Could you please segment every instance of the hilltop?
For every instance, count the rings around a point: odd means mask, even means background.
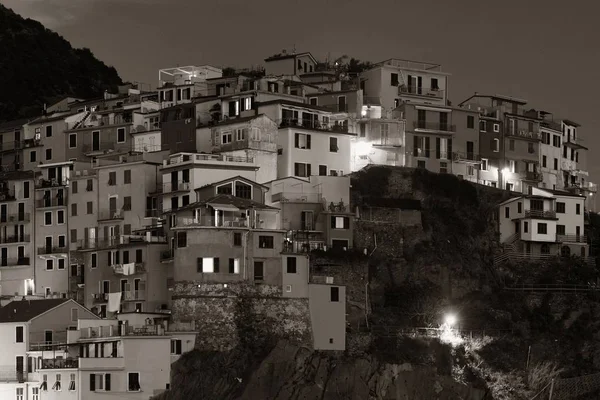
[[[0,88],[0,122],[41,115],[44,103],[50,104],[66,96],[88,99],[101,96],[105,90],[114,91],[122,82],[116,70],[99,61],[88,48],[75,49],[62,37],[36,21],[22,17],[0,4]]]
[[[420,221],[416,223],[381,224],[362,218],[355,226],[355,245],[375,250],[366,257],[362,252],[316,253],[310,257],[313,270],[346,283],[348,296],[348,319],[347,350],[342,353],[312,351],[268,331],[257,331],[252,321],[259,317],[249,310],[233,317],[246,340],[233,351],[221,352],[194,351],[185,355],[172,368],[172,389],[157,398],[164,400],[178,400],[200,395],[204,399],[397,399],[407,396],[416,399],[527,399],[547,388],[550,381],[556,377],[555,394],[557,399],[568,393],[576,398],[573,385],[579,376],[598,373],[600,369],[600,347],[595,339],[600,333],[600,300],[596,292],[577,294],[522,292],[507,290],[516,283],[540,284],[556,282],[578,284],[597,279],[597,269],[577,259],[555,260],[545,265],[506,264],[493,266],[493,255],[497,248],[496,205],[512,195],[505,191],[469,183],[454,176],[404,168],[370,167],[353,175],[353,205],[363,209],[374,205],[391,213],[402,205],[419,203]],[[439,327],[445,313],[450,311],[458,314],[464,342],[451,344],[414,327]],[[582,393],[587,398],[600,387],[600,378],[593,374]],[[575,381],[561,381],[561,377],[575,377]]]

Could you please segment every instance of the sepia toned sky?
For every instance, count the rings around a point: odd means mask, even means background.
[[[506,95],[527,99],[531,107],[548,111],[582,124],[581,133],[588,147],[600,149],[600,140],[596,131],[599,124],[600,72],[600,26],[595,2],[588,0],[557,1],[553,0],[506,0],[499,2],[484,0],[424,0],[416,1],[394,0],[286,0],[0,0],[5,5],[21,15],[38,20],[65,37],[73,46],[90,48],[97,57],[116,68],[124,80],[143,82],[156,87],[159,69],[181,65],[202,65],[248,67],[283,49],[312,52],[318,59],[346,55],[375,62],[390,58],[401,58],[439,63],[444,71],[451,73],[450,97],[456,105],[474,92]],[[600,159],[589,151],[591,181],[600,182]]]

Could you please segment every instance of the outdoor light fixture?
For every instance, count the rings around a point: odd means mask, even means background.
[[[457,320],[456,316],[453,314],[447,314],[445,317],[445,324],[451,327],[452,326],[456,324]]]
[[[502,173],[504,174],[508,174],[510,171],[510,169],[506,167],[502,169]]]

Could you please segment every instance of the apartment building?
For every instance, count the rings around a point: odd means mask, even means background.
[[[52,381],[48,381],[47,368],[52,365],[57,354],[52,351],[54,344],[66,342],[68,329],[76,328],[78,319],[97,320],[96,316],[73,300],[63,299],[44,299],[40,300],[31,300],[13,301],[0,309],[0,341],[2,348],[0,355],[0,390],[3,398],[32,399],[52,398],[51,394],[42,392],[61,390],[60,384],[56,387],[55,382],[61,380],[60,376]],[[66,386],[63,391],[66,396],[61,398],[67,398],[69,393]],[[64,380],[67,386],[69,375],[64,374]],[[63,362],[63,367],[71,367],[74,365]],[[51,382],[50,387],[43,382]]]
[[[563,165],[562,160],[562,142],[563,130],[561,122],[557,121],[544,119],[540,123],[540,128],[541,138],[540,149],[541,165],[540,169],[542,177],[541,187],[552,189],[560,189],[564,187],[561,177],[561,173]]]
[[[366,97],[377,99],[384,111],[390,111],[396,108],[403,102],[425,104],[436,106],[446,106],[448,101],[448,81],[450,74],[441,71],[441,65],[422,62],[398,59],[390,59],[376,64],[370,69],[360,74],[360,87]]]
[[[72,234],[77,236],[76,251],[80,256],[81,264],[78,268],[84,277],[84,295],[85,305],[103,317],[109,312],[145,311],[166,310],[168,306],[168,296],[166,282],[168,269],[160,264],[160,254],[168,248],[165,234],[161,225],[154,220],[147,219],[149,206],[155,206],[146,194],[157,192],[157,187],[161,187],[159,168],[160,162],[166,153],[154,152],[146,153],[125,154],[99,158],[95,162],[95,171],[97,182],[97,208],[93,209],[93,200],[87,200],[85,212],[92,211],[93,221],[87,221],[90,225],[70,226]]]
[[[33,295],[34,289],[33,276],[34,278],[35,254],[33,236],[35,230],[34,209],[34,173],[26,171],[0,173],[0,298],[9,298],[15,295]]]
[[[218,78],[222,77],[222,70],[218,68],[208,65],[202,66],[188,66],[172,68],[168,68],[159,70],[159,87],[157,88],[159,99],[160,109],[167,108],[180,104],[190,103],[194,97],[206,95],[208,88],[207,80],[213,78]]]
[[[499,223],[500,241],[505,247],[505,251],[508,256],[518,256],[522,258],[541,259],[558,255],[567,256],[575,255],[585,258],[589,255],[587,240],[584,234],[584,208],[585,198],[568,192],[549,189],[532,188],[531,193],[510,199],[499,205]]]
[[[263,113],[279,124],[278,144],[278,178],[290,176],[307,177],[314,175],[342,175],[350,170],[351,140],[356,134],[349,132],[347,123],[330,123],[331,112],[322,107],[279,100],[265,102],[258,105],[258,112]]]
[[[260,167],[253,158],[230,156],[223,154],[176,153],[171,155],[164,161],[160,171],[162,175],[162,186],[158,187],[156,194],[162,197],[162,211],[167,212],[186,206],[196,201],[195,189],[232,176],[238,175],[253,181],[257,181],[257,175]]]
[[[239,176],[216,182],[196,190],[198,201],[179,209],[170,217],[170,228],[174,235],[175,244],[174,259],[175,266],[174,281],[232,282],[245,281],[281,286],[281,255],[284,232],[278,227],[278,217],[279,209],[265,205],[264,198],[267,187]]]
[[[22,166],[23,150],[25,144],[25,140],[23,129],[23,125],[29,122],[29,119],[21,119],[0,124],[0,173],[20,170]]]
[[[265,75],[276,75],[297,76],[316,71],[317,61],[310,52],[297,53],[294,51],[289,53],[285,50],[279,53],[264,59],[265,65]]]
[[[266,184],[269,188],[266,199],[267,204],[280,209],[279,220],[279,226],[286,231],[284,250],[295,253],[305,253],[315,249],[323,250],[329,248],[348,249],[353,247],[354,215],[349,208],[350,180],[348,176],[312,176],[308,179],[293,177],[281,178]]]
[[[34,234],[36,248],[35,269],[35,293],[46,296],[57,295],[66,297],[68,292],[68,276],[69,252],[68,239],[69,227],[67,214],[68,210],[69,186],[71,171],[74,161],[61,161],[63,162],[39,164],[41,176],[36,179],[34,192],[35,200],[35,214],[34,218],[36,222]]]
[[[198,129],[198,152],[217,153],[237,159],[251,159],[260,166],[256,176],[257,182],[266,182],[276,179],[278,155],[277,151],[278,125],[265,115],[227,120],[212,126]]]

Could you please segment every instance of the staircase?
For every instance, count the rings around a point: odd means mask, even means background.
[[[90,110],[86,111],[83,117],[74,125],[72,129],[76,129],[81,127],[81,126],[87,119],[90,116],[91,112],[92,111],[88,111]]]

